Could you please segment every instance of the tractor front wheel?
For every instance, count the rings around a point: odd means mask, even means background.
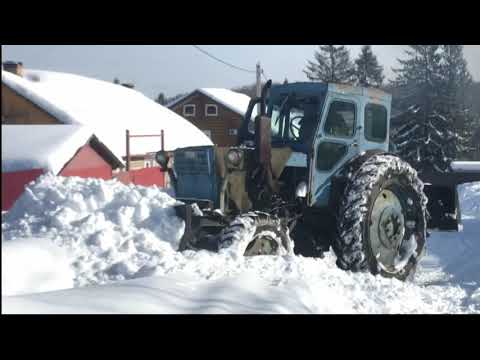
[[[243,256],[274,255],[283,255],[293,253],[293,246],[286,227],[282,225],[280,219],[267,213],[255,212],[251,212],[237,216],[226,228],[222,230],[219,239],[219,251],[226,250],[233,251],[236,255]]]

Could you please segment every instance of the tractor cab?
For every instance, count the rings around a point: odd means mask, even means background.
[[[338,84],[312,83],[294,83],[274,86],[264,95],[265,100],[252,100],[240,133],[239,143],[255,145],[255,120],[251,115],[258,102],[266,108],[261,110],[270,120],[270,140],[274,175],[287,177],[294,173],[298,176],[292,181],[297,182],[302,178],[302,186],[308,188],[307,205],[319,207],[326,205],[329,197],[332,176],[340,170],[343,164],[360,153],[371,150],[388,151],[388,139],[391,96],[377,89],[370,89]],[[284,152],[289,152],[288,159],[283,163],[277,160]]]

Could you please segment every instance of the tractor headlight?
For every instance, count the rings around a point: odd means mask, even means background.
[[[236,167],[240,166],[243,158],[243,152],[239,150],[235,149],[231,149],[227,154],[227,160],[229,165]]]

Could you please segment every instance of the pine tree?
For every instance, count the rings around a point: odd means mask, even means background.
[[[384,78],[383,71],[383,67],[379,65],[377,58],[373,53],[370,45],[364,45],[361,50],[361,52],[358,57],[355,61],[355,69],[354,76],[355,84],[359,86],[368,87],[381,87],[383,83]]]
[[[404,60],[398,60],[401,66],[393,71],[398,75],[393,83],[402,89],[401,102],[402,107],[409,106],[409,111],[403,115],[403,124],[393,138],[400,156],[410,163],[420,171],[427,169],[439,171],[446,171],[450,163],[457,155],[457,137],[453,126],[454,120],[446,110],[445,101],[446,88],[445,69],[443,65],[442,48],[438,45],[410,45],[406,53],[408,58]]]
[[[351,82],[354,70],[353,66],[350,60],[350,55],[348,49],[344,46],[324,45],[319,47],[319,51],[315,51],[314,57],[315,61],[309,61],[304,72],[310,81],[317,81],[339,83],[346,83]]]
[[[164,94],[165,93],[160,93],[156,99],[155,101],[161,105],[165,105],[166,103],[166,98]]]
[[[113,81],[114,84],[120,84],[120,81],[116,76]]]
[[[457,138],[456,144],[458,157],[463,158],[468,157],[468,153],[472,151],[471,140],[473,136],[474,129],[475,115],[472,110],[468,105],[468,94],[473,82],[472,77],[468,70],[466,61],[463,55],[463,45],[442,45],[443,53],[442,52],[443,61],[443,73],[445,84],[443,91],[443,98],[444,112],[448,114],[453,120]]]
[[[288,84],[288,80],[286,77],[283,83],[284,85]]]

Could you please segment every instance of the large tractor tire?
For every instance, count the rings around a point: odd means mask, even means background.
[[[268,214],[259,212],[250,212],[238,216],[225,228],[222,231],[219,237],[219,251],[226,250],[234,253],[238,256],[277,255],[293,254],[293,245],[288,233],[288,229],[282,225],[278,218]]]
[[[412,167],[396,156],[385,154],[380,154],[372,156],[351,171],[339,207],[337,233],[333,248],[337,257],[337,264],[341,269],[353,271],[369,271],[373,274],[378,274],[403,280],[413,277],[418,262],[425,250],[426,234],[426,209],[427,199],[423,191],[423,184]]]

